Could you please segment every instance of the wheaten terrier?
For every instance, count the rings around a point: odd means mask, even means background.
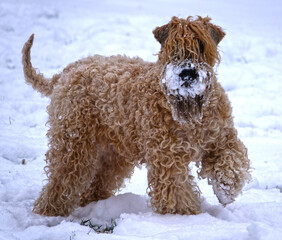
[[[69,65],[60,73],[48,79],[35,71],[30,62],[30,51],[33,41],[33,34],[23,48],[23,63],[26,82],[42,94],[51,98],[51,102],[47,109],[49,115],[48,126],[49,149],[46,154],[47,165],[45,169],[48,180],[34,206],[34,212],[45,215],[59,215],[66,216],[72,212],[74,207],[110,197],[121,187],[124,179],[130,177],[136,165],[144,163],[148,170],[148,191],[153,209],[159,213],[196,214],[200,212],[200,191],[194,181],[189,169],[189,164],[194,161],[199,168],[198,173],[199,178],[207,178],[220,202],[224,205],[231,203],[241,191],[244,183],[250,179],[250,164],[247,154],[247,149],[239,139],[233,123],[231,106],[224,90],[217,80],[214,67],[221,61],[217,46],[225,34],[221,28],[211,23],[208,17],[194,19],[190,17],[183,19],[173,17],[169,23],[154,30],[153,34],[162,46],[156,63],[146,62],[139,58],[131,58],[119,55],[108,57],[97,55],[85,58]]]

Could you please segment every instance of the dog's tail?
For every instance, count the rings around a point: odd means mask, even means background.
[[[30,50],[32,46],[34,38],[34,34],[33,33],[25,44],[22,50],[22,58],[23,68],[25,79],[27,83],[32,85],[33,88],[41,93],[42,95],[47,96],[51,95],[53,90],[54,85],[55,85],[60,77],[61,74],[56,74],[50,79],[44,77],[43,74],[39,73],[36,72],[31,63]]]

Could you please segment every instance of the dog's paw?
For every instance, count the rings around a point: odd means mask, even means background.
[[[219,201],[224,207],[229,204],[233,202],[236,199],[230,193],[230,186],[226,185],[222,184],[224,183],[219,183],[214,180],[210,183],[212,183],[213,190]]]

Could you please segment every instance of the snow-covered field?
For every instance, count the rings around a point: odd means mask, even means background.
[[[214,1],[206,0],[117,0],[81,0],[77,1],[63,0],[0,0],[0,240],[16,239],[25,240],[44,239],[48,240],[111,239],[169,239],[241,239],[268,240],[282,239],[282,74],[281,70],[282,62],[282,0],[218,0]],[[127,181],[126,186],[117,196],[75,210],[73,214],[67,218],[59,217],[43,217],[35,214],[31,211],[34,202],[44,184],[44,155],[47,149],[46,128],[45,123],[48,117],[45,110],[49,99],[43,98],[24,82],[21,63],[21,47],[31,34],[35,32],[35,41],[32,50],[32,63],[48,77],[61,70],[69,63],[83,57],[94,54],[112,55],[120,53],[132,56],[139,56],[149,61],[155,61],[160,46],[151,33],[154,28],[168,22],[173,15],[183,17],[199,15],[212,17],[214,23],[223,27],[227,34],[221,43],[222,61],[218,69],[218,78],[228,93],[233,106],[234,121],[241,138],[248,148],[253,169],[252,173],[253,181],[244,188],[243,194],[233,203],[224,208],[219,204],[212,191],[205,181],[198,182],[205,198],[202,207],[203,213],[195,216],[165,215],[155,214],[147,205],[145,168],[137,169],[131,181]],[[81,221],[89,219],[95,224],[110,223],[111,219],[115,219],[117,225],[111,234],[99,234],[88,227],[80,225]]]

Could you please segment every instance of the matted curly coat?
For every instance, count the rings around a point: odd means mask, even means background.
[[[213,68],[221,60],[217,46],[225,34],[221,28],[210,23],[210,18],[181,19],[174,16],[169,23],[152,31],[155,37],[161,44],[158,61],[154,63],[146,62],[139,58],[131,58],[119,55],[108,57],[97,55],[85,58],[69,65],[60,73],[48,79],[35,71],[30,62],[30,51],[33,41],[33,34],[23,47],[23,63],[26,82],[42,94],[51,98],[51,102],[47,109],[49,115],[48,126],[49,149],[46,155],[47,166],[45,168],[48,180],[34,206],[34,212],[45,215],[69,215],[77,205],[83,206],[91,202],[110,197],[121,187],[124,180],[132,175],[135,166],[144,162],[148,169],[148,191],[153,209],[159,213],[197,214],[201,211],[200,191],[194,182],[188,166],[193,160],[199,168],[198,174],[200,178],[207,178],[220,202],[225,205],[232,202],[241,191],[244,184],[250,177],[249,171],[250,165],[245,146],[238,138],[233,123],[230,103],[222,87],[217,81]]]

